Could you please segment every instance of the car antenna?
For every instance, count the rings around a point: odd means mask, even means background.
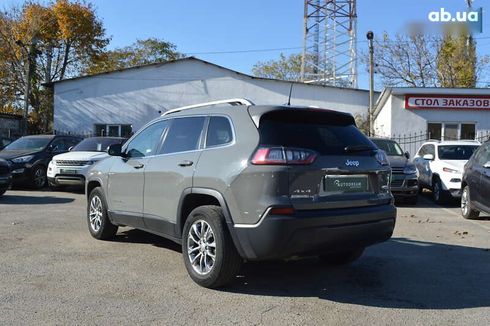
[[[292,91],[294,83],[291,83],[289,93],[287,105],[290,106],[291,104],[291,99]]]

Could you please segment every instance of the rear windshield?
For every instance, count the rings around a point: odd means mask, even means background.
[[[479,146],[471,145],[444,145],[438,147],[438,154],[440,160],[469,160],[473,153]]]
[[[346,153],[346,147],[365,147],[369,151],[357,151],[356,154],[361,154],[370,153],[369,149],[375,149],[376,147],[354,124],[350,117],[328,112],[311,112],[273,111],[262,116],[259,124],[260,138],[261,145],[268,146],[280,146],[310,149],[325,155],[336,155]]]

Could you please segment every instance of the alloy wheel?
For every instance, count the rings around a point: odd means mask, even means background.
[[[102,223],[103,209],[102,202],[99,196],[94,196],[91,200],[90,205],[89,216],[90,222],[90,226],[94,232],[98,232],[100,230]]]
[[[464,216],[468,215],[470,198],[469,196],[470,196],[467,188],[466,187],[463,191],[461,198],[461,209]]]
[[[439,201],[441,193],[440,195],[440,187],[438,182],[437,181],[434,185],[434,186],[433,190],[434,196],[435,201]]]
[[[37,168],[34,173],[34,183],[37,188],[40,188],[44,186],[46,182],[46,176],[43,168]]]
[[[201,275],[206,275],[212,270],[216,260],[216,245],[214,232],[209,224],[203,220],[197,220],[192,225],[189,230],[187,238],[187,250],[188,258],[195,272]]]

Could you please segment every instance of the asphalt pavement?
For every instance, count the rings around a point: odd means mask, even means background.
[[[203,325],[413,325],[490,325],[490,215],[478,221],[463,220],[456,203],[441,207],[432,203],[427,193],[420,197],[419,205],[399,207],[397,224],[393,238],[388,242],[370,247],[360,259],[350,266],[334,267],[323,265],[315,258],[287,261],[246,264],[233,285],[220,290],[205,289],[195,285],[187,275],[178,245],[162,238],[128,228],[122,228],[114,241],[96,241],[88,232],[85,217],[86,203],[84,195],[76,192],[61,192],[10,190],[0,200],[0,325],[77,325],[151,324],[172,325],[198,324]]]

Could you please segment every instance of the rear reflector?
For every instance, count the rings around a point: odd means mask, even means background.
[[[251,163],[257,165],[305,165],[313,163],[316,158],[316,153],[310,150],[304,149],[281,147],[259,147],[256,151],[252,158]]]
[[[273,208],[269,211],[269,215],[293,215],[294,213],[294,208],[292,207],[275,207],[277,208]]]

